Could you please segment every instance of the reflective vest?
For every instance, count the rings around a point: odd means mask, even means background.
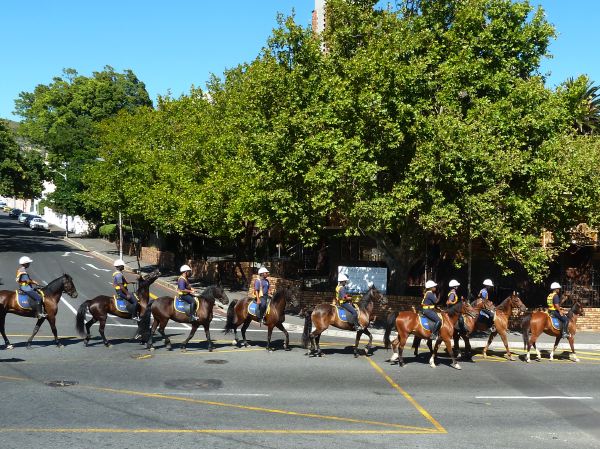
[[[454,289],[449,292],[448,297],[447,303],[452,305],[456,304],[458,300],[458,296],[455,290]],[[454,299],[452,300],[450,299],[451,295],[454,295]]]
[[[427,294],[431,292],[429,290],[425,292],[423,299],[421,304],[423,309],[433,309],[434,307],[434,305],[432,304],[425,304],[425,301],[427,297]]]
[[[16,282],[17,282],[19,286],[26,286],[30,284],[30,279],[26,271],[20,267],[19,267],[16,272]],[[22,279],[23,276],[25,276],[25,279]]]
[[[119,274],[123,274],[119,271],[113,273],[113,285],[115,289],[115,290],[119,291],[121,288],[121,286],[116,283],[116,276]],[[127,288],[127,282],[124,276],[122,276],[123,281],[122,284],[124,288]]]
[[[335,295],[335,299],[334,304],[337,304],[338,302],[341,304],[347,302],[351,302],[351,298],[346,297],[340,298],[340,290],[346,286],[338,285],[335,290],[336,294]]]
[[[178,278],[177,292],[179,296],[181,296],[187,294],[189,294],[181,291],[179,287],[179,280],[183,279],[185,282],[185,289],[190,289],[189,281],[182,275]]]
[[[554,297],[558,295],[557,294],[553,292],[549,294],[547,298],[547,303],[548,309],[549,311],[553,311],[557,310],[557,308],[554,303]]]

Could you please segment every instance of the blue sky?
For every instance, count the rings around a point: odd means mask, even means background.
[[[144,82],[152,98],[170,91],[175,96],[186,93],[192,84],[202,87],[211,73],[221,74],[224,69],[252,59],[257,55],[276,23],[277,12],[288,14],[295,10],[298,23],[310,24],[314,0],[101,0],[10,0],[2,3],[0,14],[0,33],[2,68],[0,75],[0,117],[18,119],[12,115],[14,100],[21,91],[32,91],[37,84],[47,84],[66,67],[75,68],[80,74],[87,75],[109,64],[119,71],[129,68]],[[600,39],[600,0],[531,0],[532,4],[541,4],[559,33],[550,50],[554,57],[543,62],[542,73],[551,72],[547,84],[554,86],[570,76],[585,73],[600,84],[600,62],[598,46]]]

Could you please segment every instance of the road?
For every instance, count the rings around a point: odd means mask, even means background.
[[[256,329],[251,335],[257,345],[243,349],[234,349],[218,330],[224,322],[214,322],[213,338],[217,338],[217,350],[209,354],[199,334],[187,352],[166,351],[160,341],[156,352],[150,353],[129,339],[135,331],[126,320],[113,319],[106,331],[115,344],[108,350],[96,338],[88,349],[74,333],[74,312],[82,301],[110,290],[110,265],[45,234],[33,232],[0,214],[0,275],[6,288],[14,288],[13,275],[19,255],[28,254],[34,261],[30,271],[34,278],[49,281],[68,271],[73,277],[80,296],[60,305],[57,327],[66,347],[59,349],[50,344],[50,330],[45,323],[31,351],[24,346],[35,320],[9,315],[6,326],[16,349],[0,351],[0,448],[168,447],[195,448],[394,448],[398,447],[493,448],[596,448],[600,446],[600,351],[579,351],[580,364],[564,360],[537,363],[509,362],[497,357],[462,364],[462,371],[453,370],[444,357],[436,369],[429,368],[426,358],[407,358],[407,366],[401,369],[386,362],[391,354],[379,347],[371,357],[352,358],[348,339],[328,337],[321,340],[326,354],[323,358],[308,358],[299,346],[299,335],[292,334],[293,351],[264,351],[264,330]],[[169,331],[175,342],[182,342],[188,331],[183,325],[173,324]],[[171,294],[157,285],[151,289],[155,295]],[[281,344],[280,334],[275,333],[275,343]]]

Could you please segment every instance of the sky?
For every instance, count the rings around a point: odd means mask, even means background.
[[[144,82],[152,99],[171,93],[174,97],[187,93],[192,85],[203,88],[211,73],[219,75],[226,69],[251,60],[257,56],[275,26],[278,12],[288,15],[295,11],[297,23],[310,25],[314,0],[104,0],[100,1],[64,0],[3,0],[0,12],[0,61],[0,117],[19,120],[13,113],[15,100],[21,91],[32,91],[37,84],[48,84],[66,68],[75,68],[80,74],[88,76],[109,64],[120,72],[129,68]],[[549,21],[556,27],[558,36],[549,49],[554,58],[543,61],[541,72],[548,75],[547,83],[551,88],[570,77],[585,73],[600,84],[600,0],[530,0],[533,5],[542,5]]]

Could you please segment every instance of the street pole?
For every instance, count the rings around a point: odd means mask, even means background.
[[[123,257],[123,247],[122,243],[123,239],[122,226],[122,218],[121,211],[119,211],[119,258],[122,259]]]

